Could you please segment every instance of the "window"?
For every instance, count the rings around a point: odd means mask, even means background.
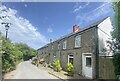
[[[52,46],[52,51],[53,49],[53,44]]]
[[[55,57],[53,59],[55,62],[56,58],[56,54],[54,52],[53,56]]]
[[[68,55],[68,63],[72,63],[73,65],[73,57],[74,59],[73,55]]]
[[[65,40],[63,43],[63,49],[66,49],[67,45],[67,41]]]
[[[60,44],[58,44],[58,49],[60,49]]]
[[[75,37],[75,47],[80,47],[81,45],[81,35],[79,35]]]
[[[87,67],[91,67],[91,57],[86,57],[86,65]]]
[[[56,58],[56,54],[55,53],[53,54],[54,58]]]

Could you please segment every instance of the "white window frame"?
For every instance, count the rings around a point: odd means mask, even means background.
[[[67,47],[67,41],[66,39],[63,43],[63,49],[66,49]]]
[[[58,45],[58,49],[60,49],[60,42]]]
[[[85,66],[88,67],[92,67],[92,60],[91,56],[85,56],[86,62],[85,61]],[[87,62],[87,58],[90,58],[91,59],[90,63],[91,61],[91,65],[89,65],[91,66],[87,65],[86,61]]]
[[[76,37],[75,35],[75,48],[81,47],[81,35],[77,35]]]
[[[52,44],[52,51],[54,47]]]
[[[69,63],[69,59],[72,58],[73,58],[73,62],[74,60],[74,55],[72,54],[69,54],[68,57],[68,65]],[[71,56],[69,55],[73,55],[73,56]]]

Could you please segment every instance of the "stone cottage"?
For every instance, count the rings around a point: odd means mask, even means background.
[[[68,63],[72,63],[74,67],[74,73],[79,74],[86,77],[94,79],[98,77],[98,63],[99,65],[98,61],[99,61],[98,57],[104,55],[111,55],[109,48],[108,49],[106,41],[111,39],[111,37],[110,32],[112,31],[112,27],[110,17],[106,17],[108,18],[104,18],[104,19],[90,25],[81,29],[79,26],[75,25],[73,27],[73,32],[67,35],[62,37],[59,39],[55,41],[52,41],[48,44],[42,47],[37,50],[38,51],[38,55],[39,59],[44,59],[46,63],[54,63],[52,62],[56,59],[59,59],[60,61],[61,66],[63,70],[65,70],[67,69],[67,65]],[[102,51],[105,50],[107,51]]]

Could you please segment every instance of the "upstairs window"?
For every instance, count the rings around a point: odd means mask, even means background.
[[[75,37],[75,47],[80,47],[81,45],[81,35],[79,35]]]
[[[67,45],[67,41],[65,40],[63,43],[63,49],[66,49]]]
[[[53,49],[53,44],[52,46],[52,51]]]
[[[58,49],[60,49],[60,44],[58,44]]]

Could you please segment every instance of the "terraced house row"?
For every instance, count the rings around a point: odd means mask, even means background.
[[[73,27],[73,32],[67,35],[62,37],[59,39],[55,41],[52,41],[48,44],[42,47],[37,50],[38,51],[38,55],[39,59],[44,59],[46,63],[50,64],[51,62],[52,64],[55,59],[59,59],[60,61],[61,66],[63,70],[66,70],[67,68],[67,64],[71,62],[73,64],[74,68],[74,73],[79,74],[83,76],[91,78],[95,78],[97,77],[98,69],[98,60],[99,56],[111,56],[112,54],[109,48],[107,45],[106,41],[111,39],[111,35],[110,33],[112,30],[112,26],[110,17],[108,17],[101,20],[82,29],[79,26],[75,25]],[[107,51],[104,51],[105,50]]]

